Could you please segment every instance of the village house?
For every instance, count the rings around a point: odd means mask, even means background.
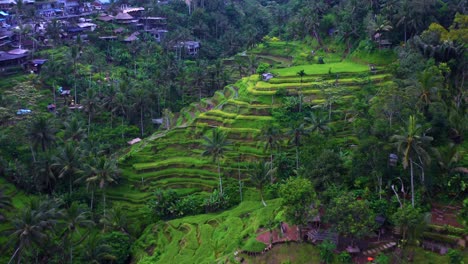
[[[12,9],[15,5],[16,7],[16,1],[14,0],[0,0],[0,10],[8,11]]]
[[[182,41],[177,44],[174,47],[179,54],[180,55],[182,54],[182,50],[184,50],[186,55],[193,56],[197,55],[200,47],[200,42],[196,41]]]
[[[163,17],[140,17],[139,19],[139,23],[143,25],[144,30],[161,29],[167,29],[167,18]]]
[[[79,5],[78,1],[72,0],[57,0],[58,6],[64,10],[64,14],[66,15],[71,14],[79,14],[79,9],[80,5]]]
[[[144,31],[152,36],[153,36],[156,41],[156,42],[160,43],[164,40],[166,35],[168,32],[167,30],[161,29],[149,29],[151,30],[146,30]]]
[[[15,49],[7,52],[1,51],[0,52],[0,74],[2,74],[6,72],[9,68],[13,68],[19,66],[26,61],[29,54],[29,50],[19,49]]]

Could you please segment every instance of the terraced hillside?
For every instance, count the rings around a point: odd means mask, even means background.
[[[270,220],[278,213],[274,210],[280,206],[280,200],[268,200],[269,206],[264,207],[256,201],[245,201],[233,209],[217,214],[206,214],[186,217],[179,219],[154,224],[148,227],[143,234],[135,243],[133,247],[134,261],[136,263],[234,263],[234,252],[240,249],[260,251],[265,248],[264,244],[255,240],[257,229]]]
[[[336,128],[336,139],[345,144],[355,143],[356,139],[353,134],[351,119],[343,118],[341,111],[354,97],[353,93],[369,83],[378,86],[388,83],[389,75],[382,72],[370,72],[368,66],[346,61],[337,63],[305,65],[273,70],[275,77],[267,82],[260,81],[258,74],[246,77],[218,92],[213,97],[192,105],[180,113],[176,128],[158,133],[136,145],[119,161],[123,172],[123,179],[118,187],[109,189],[108,195],[114,202],[122,205],[132,212],[137,213],[142,206],[151,196],[153,191],[158,188],[171,188],[182,194],[211,192],[218,185],[217,166],[210,157],[202,157],[203,147],[202,135],[207,135],[215,126],[224,131],[231,142],[231,149],[221,161],[221,173],[228,177],[238,177],[241,168],[241,178],[245,177],[242,169],[247,162],[267,156],[263,150],[264,143],[260,133],[262,127],[275,121],[271,115],[271,109],[280,106],[285,95],[294,96],[300,93],[304,96],[304,100],[312,104],[323,104],[330,95],[335,97],[332,126]],[[301,78],[296,73],[303,69],[306,75]]]

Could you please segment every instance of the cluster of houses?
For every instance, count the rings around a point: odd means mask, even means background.
[[[24,0],[22,10],[16,8],[16,0],[0,0],[0,75],[7,74],[9,69],[23,68],[34,73],[38,73],[42,65],[47,60],[40,60],[41,64],[34,62],[31,53],[37,49],[50,47],[46,32],[51,23],[59,23],[59,36],[62,40],[73,41],[79,37],[86,40],[89,32],[95,31],[99,24],[106,23],[113,23],[112,27],[116,29],[106,35],[99,35],[99,39],[106,41],[121,41],[125,43],[130,43],[142,38],[143,34],[152,38],[159,43],[163,42],[167,35],[167,18],[147,16],[144,7],[131,7],[124,4],[117,9],[110,10],[110,0],[96,0],[92,2],[84,2],[76,0],[46,0],[42,1]],[[191,39],[170,44],[178,56],[194,56],[198,54],[200,43]],[[26,17],[25,13],[34,13],[34,17]],[[26,8],[35,12],[26,12]]]

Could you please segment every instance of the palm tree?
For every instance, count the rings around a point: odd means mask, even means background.
[[[308,131],[304,128],[304,124],[300,124],[296,125],[293,125],[288,133],[290,137],[289,143],[294,145],[296,150],[296,169],[298,172],[299,168],[299,148],[301,144],[301,140],[302,136],[307,134]]]
[[[7,210],[13,208],[13,205],[10,197],[6,195],[3,189],[0,189],[0,210]],[[3,220],[4,218],[4,214],[3,216],[0,212],[0,220]]]
[[[437,92],[442,84],[442,80],[436,75],[432,71],[426,70],[419,75],[418,82],[417,86],[419,95],[419,98],[425,106],[428,106],[431,102],[431,100],[435,99],[437,94]]]
[[[88,126],[87,133],[89,137],[91,121],[92,117],[99,107],[100,101],[94,89],[87,89],[86,94],[86,96],[83,101],[82,105],[83,105],[85,110],[88,114]]]
[[[10,232],[10,241],[16,243],[16,248],[14,253],[9,262],[10,264],[16,257],[18,263],[21,263],[21,257],[25,250],[31,249],[35,246],[40,247],[46,245],[50,235],[48,231],[52,231],[61,215],[61,213],[58,209],[58,204],[55,200],[46,199],[44,200],[34,200],[15,217],[12,222],[13,226]]]
[[[72,193],[72,188],[73,182],[75,177],[82,173],[81,166],[81,160],[82,154],[81,149],[70,143],[66,143],[59,151],[56,157],[54,157],[52,166],[58,173],[58,178],[67,178],[69,182],[69,190],[70,196]]]
[[[56,180],[56,176],[52,168],[51,163],[52,158],[49,151],[44,153],[39,161],[33,163],[33,167],[34,171],[33,171],[35,182],[40,190],[50,194],[53,191]]]
[[[303,102],[302,89],[303,78],[306,74],[305,72],[303,69],[298,72],[297,73],[298,76],[300,76],[300,87],[298,95],[299,99],[299,112],[303,111],[302,110],[302,100]]]
[[[64,123],[64,128],[65,126],[64,133],[64,140],[72,140],[78,142],[85,138],[86,136],[85,129],[83,128],[84,124],[78,115],[72,115],[71,118],[67,119]]]
[[[41,116],[31,122],[27,132],[27,136],[31,142],[32,145],[31,150],[33,157],[34,161],[36,160],[33,148],[37,150],[39,146],[43,152],[44,152],[54,144],[56,139],[55,135],[57,131],[54,126],[51,120],[43,116]]]
[[[113,126],[113,121],[115,113],[119,110],[119,106],[116,104],[118,91],[115,85],[107,85],[105,86],[104,87],[104,97],[102,101],[102,107],[109,111],[111,116],[110,121],[110,125],[112,129]]]
[[[75,244],[76,245],[81,243],[87,235],[86,233],[81,236],[79,229],[93,227],[94,223],[90,218],[90,213],[88,209],[80,205],[76,202],[72,202],[70,206],[64,210],[62,220],[65,224],[65,228],[61,236],[63,239],[63,243],[64,245],[68,244],[69,250],[70,263],[74,262],[73,261],[73,250],[74,244],[72,240],[75,234],[78,234],[80,237]]]
[[[94,264],[109,263],[114,263],[117,259],[112,253],[112,249],[109,245],[104,243],[97,234],[92,234],[94,235],[89,236],[86,242],[82,248],[82,260],[86,263]]]
[[[206,136],[203,137],[204,141],[205,151],[201,155],[206,156],[210,155],[213,159],[213,162],[217,162],[217,167],[219,179],[220,194],[223,195],[222,180],[220,170],[220,158],[224,158],[224,154],[228,149],[228,147],[231,143],[227,139],[225,134],[221,130],[217,129],[212,129],[212,137],[210,138]]]
[[[264,206],[268,206],[264,200],[263,193],[264,186],[268,184],[270,178],[271,179],[276,172],[276,168],[272,169],[270,169],[270,162],[257,162],[250,165],[250,177],[251,181],[260,192],[262,203]]]
[[[146,89],[139,88],[138,90],[138,88],[134,90],[133,89],[132,98],[133,105],[136,111],[140,113],[140,128],[141,136],[145,135],[144,134],[144,124],[143,120],[144,114],[145,109],[148,105],[150,103],[148,99],[148,93]]]
[[[111,230],[115,231],[119,231],[128,234],[128,221],[127,216],[124,209],[121,207],[115,207],[111,209],[110,209],[106,216],[100,219],[100,223],[105,227],[110,227]]]
[[[265,141],[264,151],[269,150],[270,152],[270,171],[271,169],[272,171],[274,162],[273,161],[273,150],[278,148],[279,144],[280,136],[280,132],[278,128],[274,126],[270,125],[266,125],[268,126],[263,127],[261,133],[266,142]],[[272,184],[273,182],[273,178],[272,176],[270,180]]]
[[[416,119],[415,116],[410,116],[407,129],[402,128],[399,135],[392,135],[391,140],[395,142],[395,143],[399,152],[403,154],[403,165],[404,169],[410,167],[410,173],[412,200],[412,205],[414,208],[414,181],[413,164],[417,164],[412,160],[416,159],[422,161],[420,165],[421,166],[430,161],[430,157],[428,153],[425,148],[428,144],[434,138],[424,135],[420,135],[422,127],[416,123]]]
[[[330,130],[330,129],[327,125],[329,121],[327,120],[323,114],[315,114],[314,112],[310,111],[311,112],[307,112],[305,118],[304,116],[304,121],[307,126],[306,129],[308,132],[312,133],[314,132],[323,133],[326,131]]]
[[[100,157],[93,166],[92,170],[94,175],[86,179],[86,183],[87,182],[91,184],[96,184],[102,190],[104,211],[103,212],[104,216],[106,216],[106,195],[105,188],[109,185],[116,182],[120,174],[120,170],[118,169],[116,160],[113,158]]]

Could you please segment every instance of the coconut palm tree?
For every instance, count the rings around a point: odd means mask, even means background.
[[[56,140],[55,135],[57,131],[52,122],[52,120],[47,118],[43,116],[41,116],[32,121],[29,125],[27,133],[27,137],[28,137],[32,145],[31,150],[33,157],[34,161],[36,160],[35,155],[33,148],[37,151],[39,147],[44,153],[48,149],[53,145],[54,145]]]
[[[100,106],[100,101],[95,90],[91,88],[92,89],[87,89],[85,98],[84,99],[82,103],[83,106],[85,110],[88,114],[88,123],[87,134],[89,137],[91,123],[92,117],[97,110]]]
[[[92,172],[93,172],[92,176],[86,179],[87,184],[88,183],[97,185],[102,190],[103,200],[103,209],[104,207],[103,215],[106,216],[106,194],[105,190],[108,185],[115,183],[118,178],[120,174],[120,170],[118,169],[117,164],[115,158],[109,158],[100,156],[102,157],[96,159],[96,163],[92,165]]]
[[[321,113],[317,114],[311,111],[307,112],[305,118],[304,116],[304,121],[306,125],[306,130],[311,133],[315,132],[322,133],[323,133],[330,130],[330,129],[327,125],[329,121],[330,120],[327,120],[325,116]]]
[[[273,161],[273,150],[279,148],[280,133],[279,129],[277,127],[270,125],[266,125],[268,126],[263,127],[261,132],[262,136],[266,142],[265,141],[264,149],[265,151],[269,150],[270,152],[270,171],[271,169],[272,171],[274,162]],[[271,178],[270,180],[272,184],[273,182],[273,178]]]
[[[0,189],[0,210],[8,210],[12,208],[13,206],[12,202],[10,197],[6,195],[3,189]],[[1,212],[0,214],[0,220],[2,220],[5,218],[3,214]]]
[[[63,215],[62,220],[65,225],[65,229],[63,231],[61,235],[64,245],[68,245],[69,249],[69,253],[70,263],[74,262],[73,261],[73,249],[74,245],[78,245],[84,240],[88,233],[80,234],[80,228],[88,228],[93,226],[94,222],[90,218],[90,214],[89,210],[85,207],[81,206],[76,202],[72,202],[70,206],[63,211]],[[74,243],[73,238],[75,234],[79,235],[78,241]]]
[[[403,155],[403,165],[404,169],[410,167],[410,173],[412,200],[412,205],[414,208],[414,178],[413,165],[416,164],[413,160],[418,160],[423,161],[420,163],[427,163],[430,161],[430,157],[426,149],[429,143],[434,138],[421,134],[421,125],[417,124],[415,116],[410,116],[409,118],[408,127],[400,129],[400,134],[394,135],[390,139],[395,142],[395,144],[399,152]],[[421,167],[425,164],[420,164]]]
[[[92,234],[94,235],[89,236],[86,242],[82,248],[82,260],[86,263],[94,264],[109,263],[114,263],[117,259],[112,253],[112,249],[109,245],[104,243],[97,234]]]
[[[101,218],[100,222],[104,227],[109,228],[109,229],[115,231],[119,231],[128,234],[128,226],[129,222],[126,215],[125,210],[121,207],[115,207],[111,209],[110,209],[106,216]]]
[[[144,134],[144,121],[143,123],[145,109],[150,103],[147,90],[142,88],[136,88],[138,89],[134,89],[132,94],[131,95],[132,100],[135,111],[140,113],[140,128],[141,136],[145,135]]]
[[[81,161],[82,153],[80,149],[73,144],[67,142],[64,146],[59,149],[57,156],[53,158],[53,162],[52,167],[56,170],[58,174],[58,178],[68,179],[69,185],[69,192],[71,196],[72,190],[72,186],[75,179],[78,176],[82,173],[81,165]]]
[[[61,214],[61,212],[58,208],[59,204],[54,200],[46,199],[34,200],[15,217],[12,222],[13,227],[10,231],[10,242],[15,243],[16,244],[14,253],[9,262],[10,264],[16,257],[18,263],[21,263],[22,256],[25,250],[31,250],[36,246],[41,247],[47,244],[50,236],[50,232],[54,229]]]
[[[51,160],[52,162],[52,154],[48,151],[43,154],[38,161],[33,163],[33,169],[34,169],[33,173],[37,187],[40,190],[50,194],[53,190],[56,182],[56,176],[52,168]]]
[[[213,162],[217,162],[217,167],[219,179],[220,194],[223,195],[222,180],[220,170],[220,158],[224,158],[224,154],[228,149],[228,147],[231,143],[227,139],[225,134],[221,130],[217,129],[213,129],[211,138],[204,136],[203,138],[205,142],[204,143],[205,151],[201,154],[204,156],[212,156]]]
[[[84,123],[80,118],[78,115],[71,115],[71,118],[67,119],[64,123],[64,140],[71,140],[79,142],[80,141],[86,137],[86,130],[82,127],[84,127]]]
[[[304,70],[303,69],[298,72],[297,73],[298,76],[300,76],[300,87],[298,95],[299,103],[299,112],[303,111],[302,110],[302,103],[303,99],[302,92],[302,88],[303,78],[306,74]]]
[[[276,168],[272,169],[270,169],[270,162],[257,162],[250,165],[250,172],[249,174],[251,181],[254,185],[260,192],[262,203],[265,206],[267,206],[266,202],[264,201],[263,192],[264,187],[268,184],[269,180],[272,178],[276,171]]]
[[[304,124],[296,124],[291,127],[288,133],[290,138],[289,140],[289,144],[293,144],[295,146],[296,152],[296,170],[299,170],[299,148],[301,144],[301,137],[305,135],[309,132],[304,128]]]

